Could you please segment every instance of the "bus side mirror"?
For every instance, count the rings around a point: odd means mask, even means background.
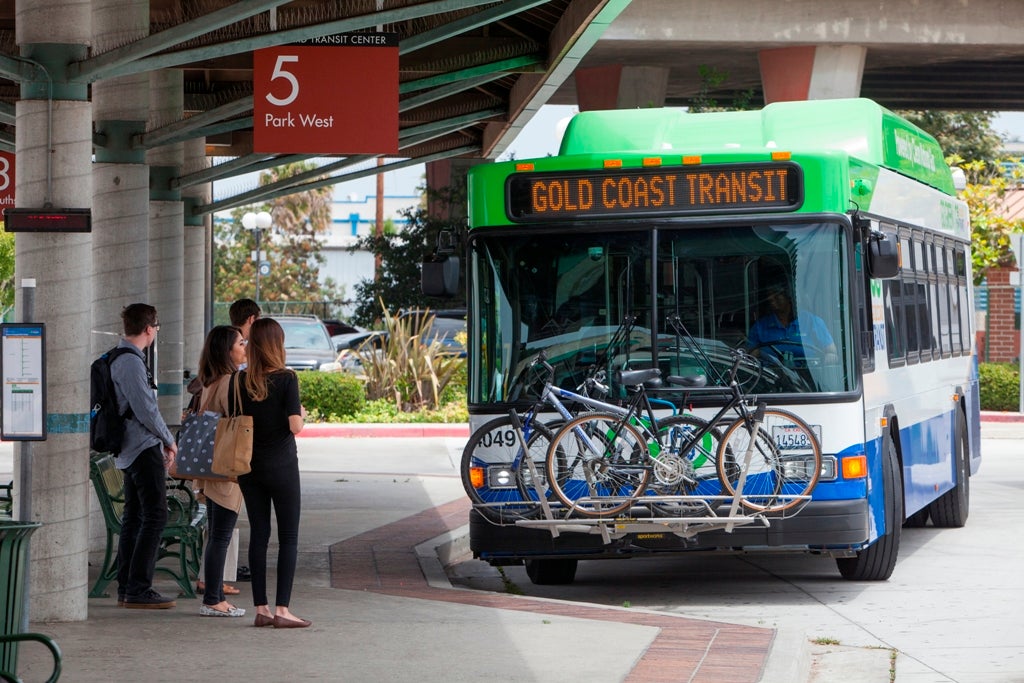
[[[889,279],[894,277],[898,274],[900,261],[897,237],[893,234],[878,232],[872,232],[868,240],[868,265],[870,276],[875,279]]]
[[[424,295],[434,297],[452,297],[458,293],[459,274],[460,266],[458,256],[435,254],[427,257],[422,264],[421,279],[421,288]]]

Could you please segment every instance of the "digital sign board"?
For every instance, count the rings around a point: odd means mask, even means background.
[[[24,209],[8,208],[3,210],[5,228],[6,232],[38,232],[42,233],[75,232],[86,233],[91,232],[91,209]]]
[[[685,166],[585,171],[520,173],[509,176],[506,184],[507,216],[511,221],[561,220],[594,217],[669,215],[717,212],[731,213],[797,210],[803,202],[803,179],[799,166],[790,163]]]

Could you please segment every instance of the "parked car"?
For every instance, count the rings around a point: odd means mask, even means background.
[[[318,317],[303,315],[269,315],[268,317],[274,319],[282,326],[285,336],[286,366],[295,370],[318,370],[323,364],[335,362],[337,353],[324,323]]]
[[[332,337],[345,334],[350,334],[364,331],[364,329],[358,326],[339,320],[330,319],[332,320],[322,320],[329,333]]]
[[[405,311],[400,314],[400,319],[412,316],[420,316],[425,314],[434,316],[431,327],[423,333],[422,338],[426,342],[437,340],[450,352],[462,356],[466,355],[465,343],[456,338],[467,330],[466,309],[452,309],[450,310],[415,310]]]

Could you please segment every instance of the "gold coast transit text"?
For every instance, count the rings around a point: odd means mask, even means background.
[[[517,217],[539,218],[615,214],[639,214],[689,212],[720,209],[793,209],[800,204],[798,176],[793,165],[762,165],[757,167],[737,166],[688,170],[677,168],[648,171],[585,174],[577,173],[532,174],[525,178],[513,179],[509,211]]]

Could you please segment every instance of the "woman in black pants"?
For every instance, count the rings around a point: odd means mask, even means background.
[[[203,561],[204,575],[203,603],[200,607],[200,615],[212,617],[243,617],[246,611],[226,601],[223,577],[226,556],[242,502],[242,496],[237,483],[227,479],[212,480],[196,480],[194,485],[201,490],[206,500],[208,520],[208,539]],[[200,400],[199,413],[208,410],[224,415],[228,414],[227,392],[233,372],[246,361],[246,343],[239,328],[230,326],[216,326],[208,333],[200,356],[198,377],[203,387]]]
[[[300,510],[300,486],[295,437],[303,428],[306,411],[299,402],[298,380],[294,372],[285,368],[284,331],[274,319],[262,318],[253,322],[248,339],[248,367],[240,373],[242,413],[254,417],[252,471],[238,479],[244,498],[250,525],[248,556],[256,615],[254,625],[281,628],[299,628],[311,626],[311,621],[294,616],[289,609],[293,581],[296,567]],[[271,507],[276,515],[279,543],[275,610],[271,613],[267,596],[267,553],[271,530]],[[233,386],[229,393],[229,406],[233,401]]]

